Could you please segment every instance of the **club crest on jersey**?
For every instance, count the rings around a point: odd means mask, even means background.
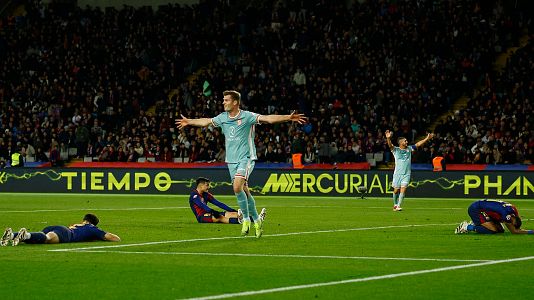
[[[240,126],[242,123],[242,119],[238,119],[237,121],[237,125]]]

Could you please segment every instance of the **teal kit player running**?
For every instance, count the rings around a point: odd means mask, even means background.
[[[263,233],[263,222],[258,214],[254,198],[251,194],[247,184],[250,175],[254,167],[256,156],[256,150],[254,142],[255,132],[255,126],[264,123],[271,124],[285,122],[295,122],[302,124],[306,122],[305,115],[293,113],[289,115],[262,115],[240,109],[240,93],[232,90],[223,92],[223,100],[224,112],[213,118],[188,119],[182,115],[182,119],[177,119],[176,124],[179,129],[189,126],[206,127],[210,125],[221,128],[224,135],[225,135],[226,161],[239,207],[243,214],[243,222],[241,234],[244,236],[248,235],[251,224],[250,217],[253,219],[256,232],[256,237],[260,238]]]
[[[385,134],[388,145],[395,159],[395,166],[392,183],[393,189],[393,211],[401,211],[402,209],[401,205],[404,198],[406,189],[410,183],[411,171],[411,165],[412,153],[433,137],[433,134],[428,134],[426,138],[418,142],[414,145],[408,145],[407,139],[403,137],[398,137],[398,142],[399,146],[397,147],[392,144],[391,139],[393,132],[387,130]]]

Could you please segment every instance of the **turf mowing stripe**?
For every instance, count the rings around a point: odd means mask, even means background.
[[[300,205],[302,206],[267,206],[270,207],[278,207],[297,208],[347,208],[347,206],[320,206],[318,205],[306,206]],[[461,210],[466,210],[464,207],[460,208],[417,208],[409,207],[409,210]],[[375,209],[388,210],[390,209],[389,205],[388,207],[383,206],[381,207],[358,207],[358,209]]]
[[[468,210],[464,207],[459,208],[457,207],[451,208],[449,207],[437,208],[423,207],[425,208],[419,207],[420,208],[413,207],[409,207],[408,210],[464,210]],[[348,208],[345,206],[267,206],[270,207],[278,207],[297,208]],[[386,207],[382,206],[383,207],[378,207],[374,206],[376,207],[358,207],[358,209],[377,209],[386,210],[390,209],[390,206]],[[521,211],[533,211],[534,209],[526,208],[522,208]]]
[[[68,209],[48,209],[38,210],[16,211],[0,211],[0,213],[23,213],[46,212],[57,212],[80,211],[123,211],[146,210],[154,210],[177,209],[188,209],[191,207],[187,206],[183,206],[185,207],[155,207],[149,208],[151,207],[137,208],[90,208]]]
[[[124,211],[147,210],[153,210],[176,209],[189,209],[189,206],[182,207],[159,207],[127,208],[90,208],[68,209],[51,209],[31,210],[4,211],[0,211],[0,214],[5,213],[25,213],[48,212],[57,212],[80,211],[85,211],[89,210],[94,211]],[[272,207],[297,208],[346,208],[346,206],[269,206]],[[410,210],[463,210],[466,208],[412,208],[411,206]],[[388,208],[382,207],[362,207],[359,209],[379,209],[383,210]],[[526,209],[524,208],[520,211],[530,211],[534,209]],[[524,220],[532,220],[530,219],[521,219]]]
[[[92,250],[80,250],[74,252],[97,253],[143,254],[164,255],[177,255],[222,256],[256,257],[283,258],[302,258],[325,259],[343,259],[366,260],[388,260],[411,261],[428,261],[451,262],[487,262],[493,260],[481,260],[459,259],[437,258],[415,258],[393,257],[376,257],[354,256],[335,256],[313,255],[303,255],[265,254],[243,253],[211,253],[189,252],[162,252],[126,251]]]
[[[173,243],[181,243],[203,241],[223,240],[232,239],[241,239],[244,237],[238,236],[230,236],[226,237],[220,237],[204,238],[180,240],[162,241],[128,244],[123,244],[104,246],[73,248],[61,249],[47,250],[53,252],[63,252],[83,250],[100,249],[117,248],[139,246],[153,245]],[[372,230],[381,229],[404,228],[416,227],[437,226],[446,226],[457,225],[457,223],[453,223],[451,224],[424,224],[404,225],[382,226],[377,227],[355,228],[331,230],[310,231],[265,235],[264,233],[263,237],[272,237],[287,236],[308,234],[327,233],[345,232],[354,231]],[[251,236],[248,238],[256,238]]]
[[[106,197],[112,196],[125,197],[161,197],[166,198],[170,197],[175,198],[181,198],[179,197],[187,198],[189,195],[159,194],[155,195],[151,193],[145,194],[119,193],[93,193],[89,195],[85,193],[46,193],[46,195],[62,196],[69,197],[75,196]],[[354,194],[348,197],[344,196],[300,196],[297,198],[301,199],[323,201],[327,199],[334,200],[346,201],[346,199],[360,200],[360,194]],[[477,197],[469,198],[422,198],[424,197],[414,198],[410,197],[408,201],[477,201],[481,199]],[[0,192],[0,195],[31,196],[38,195],[42,195],[42,193],[34,193],[30,192],[26,193],[16,192]],[[255,198],[261,199],[264,198],[268,199],[269,198],[287,198],[287,196],[275,195],[263,195],[255,192]],[[389,196],[392,193],[388,193],[387,196],[369,197],[366,196],[367,200],[391,200]],[[527,202],[534,201],[534,197],[530,199],[514,199],[513,202]],[[218,195],[217,198],[226,198],[235,199],[235,195]]]
[[[534,256],[524,257],[511,259],[491,261],[472,264],[453,266],[431,269],[391,274],[361,278],[357,278],[353,279],[327,282],[308,284],[290,286],[275,288],[259,290],[224,294],[184,299],[182,300],[203,300],[222,299],[234,297],[239,297],[288,291],[295,290],[312,288],[345,284],[395,278],[400,277],[417,275],[454,270],[477,267],[498,264],[530,260],[534,259]]]

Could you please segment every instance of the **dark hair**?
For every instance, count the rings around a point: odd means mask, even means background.
[[[240,102],[241,94],[238,92],[234,90],[227,90],[223,92],[223,96],[225,96],[230,95],[233,101],[234,100]]]
[[[397,139],[397,143],[400,144],[400,141],[407,138],[403,137],[400,137]]]
[[[99,219],[96,215],[92,214],[86,214],[83,219],[83,221],[86,221],[90,223],[91,224],[96,225],[94,226],[98,225],[99,221]]]
[[[520,229],[522,224],[522,221],[520,217],[518,216],[514,217],[516,218],[515,227],[516,229]]]
[[[197,178],[196,183],[197,187],[198,185],[204,183],[208,183],[211,181],[207,178],[203,177],[198,177],[200,178]]]

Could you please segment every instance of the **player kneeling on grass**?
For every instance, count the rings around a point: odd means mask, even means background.
[[[41,232],[28,232],[26,228],[21,228],[18,233],[13,233],[12,228],[6,228],[6,229],[0,241],[0,246],[7,246],[11,240],[12,246],[16,246],[21,242],[29,244],[53,244],[62,243],[85,242],[99,240],[117,242],[121,239],[115,234],[104,231],[98,227],[99,220],[97,216],[93,214],[86,214],[80,224],[75,224],[68,227],[62,226],[51,226],[45,227]]]
[[[472,222],[464,221],[456,228],[455,233],[458,234],[473,232],[484,234],[504,233],[502,222],[508,228],[511,233],[516,234],[534,234],[534,230],[527,230],[521,229],[522,222],[516,207],[513,205],[504,201],[483,199],[479,201],[473,202],[468,209],[468,213],[472,220]]]
[[[215,223],[238,224],[242,224],[243,216],[240,210],[236,211],[225,204],[217,200],[212,194],[208,192],[210,187],[210,180],[201,176],[196,182],[196,188],[190,193],[189,204],[199,223]],[[212,209],[207,205],[211,203],[225,211],[220,212]],[[263,220],[265,216],[265,208],[261,210],[260,216]]]

